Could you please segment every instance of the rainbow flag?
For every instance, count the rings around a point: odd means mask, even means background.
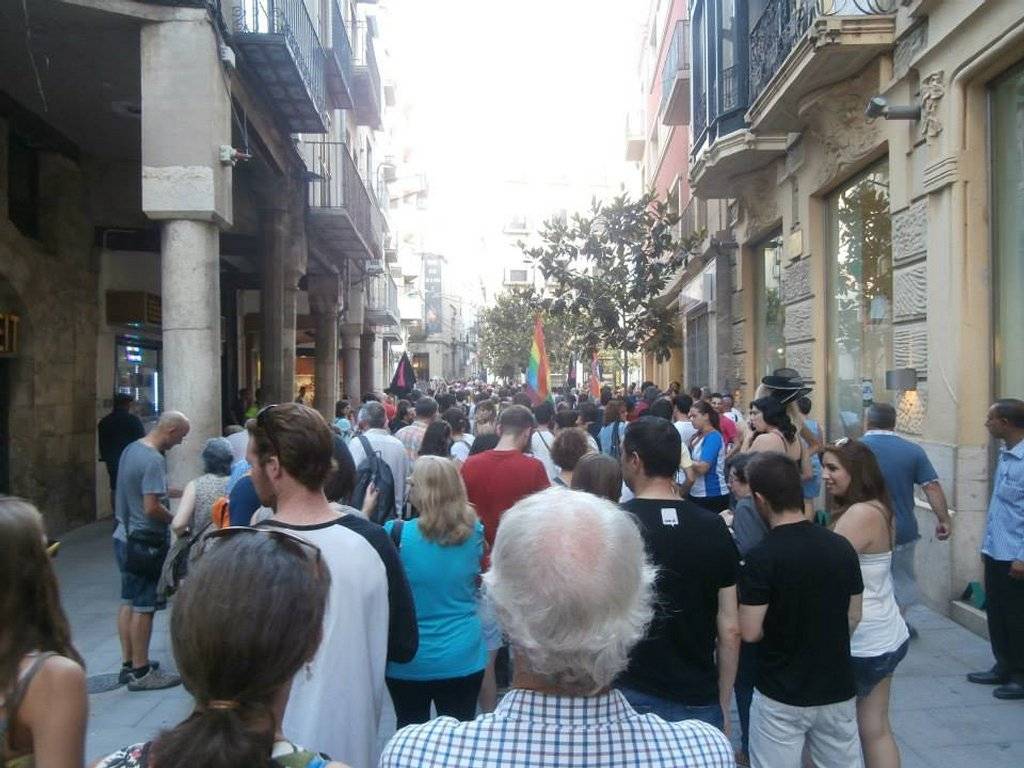
[[[534,332],[526,378],[527,392],[535,406],[536,405],[551,398],[549,369],[545,346],[542,320],[541,315],[537,313],[534,324]]]
[[[601,379],[596,350],[592,355],[589,383],[589,393],[596,403],[600,398]]]

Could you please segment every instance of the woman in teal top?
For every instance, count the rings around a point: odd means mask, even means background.
[[[384,526],[393,538],[398,538],[399,554],[413,592],[419,632],[419,646],[416,656],[408,663],[388,663],[385,677],[395,707],[398,727],[429,721],[432,702],[439,714],[466,721],[473,720],[487,655],[477,608],[477,593],[484,547],[484,530],[468,500],[461,477],[452,459],[438,456],[421,456],[415,463],[411,480],[411,502],[421,515],[417,519],[404,522],[397,537],[393,531],[396,521],[390,521]]]

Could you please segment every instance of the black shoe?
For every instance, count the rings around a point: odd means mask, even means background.
[[[1015,681],[1011,681],[998,687],[993,690],[993,696],[1002,700],[1024,700],[1024,684]]]
[[[118,678],[118,685],[125,685],[131,681],[131,667],[122,666]],[[157,670],[160,666],[158,661],[150,661],[149,666]]]
[[[987,685],[1003,685],[1010,682],[1008,675],[997,670],[994,666],[992,669],[982,672],[974,672],[966,674],[968,681],[976,684]]]

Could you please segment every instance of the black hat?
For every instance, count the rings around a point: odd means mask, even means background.
[[[770,389],[774,390],[773,395],[784,404],[791,402],[810,393],[813,389],[806,386],[801,376],[796,370],[789,368],[781,368],[773,371],[772,375],[763,377],[761,383]]]

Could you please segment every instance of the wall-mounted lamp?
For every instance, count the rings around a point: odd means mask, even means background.
[[[922,109],[920,105],[912,105],[896,106],[890,105],[884,96],[875,96],[870,99],[866,108],[865,115],[870,118],[881,117],[886,120],[920,120]]]
[[[885,374],[885,386],[887,390],[898,391],[902,392],[907,391],[915,391],[917,388],[917,370],[914,368],[903,368],[899,369],[887,370]]]

